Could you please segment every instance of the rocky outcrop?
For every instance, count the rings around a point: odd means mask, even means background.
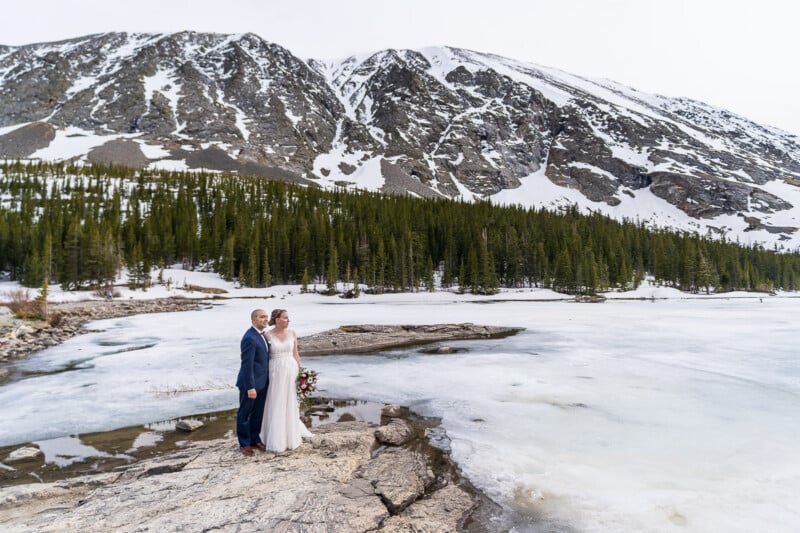
[[[388,50],[375,54],[361,62],[348,60],[337,66],[332,76],[333,85],[359,122],[367,124],[385,159],[393,162],[382,169],[387,182],[382,189],[393,192],[400,177],[407,176],[428,190],[448,197],[459,196],[458,182],[474,193],[485,195],[520,186],[519,178],[538,170],[546,157],[549,139],[545,132],[556,115],[556,107],[534,88],[489,69],[472,72],[463,66],[457,67],[442,78],[433,66],[430,58],[420,52]],[[354,149],[367,150],[357,139],[348,139]],[[312,62],[313,66],[323,71],[324,66]]]
[[[240,454],[234,437],[212,441],[194,441],[177,452],[119,468],[115,472],[42,484],[21,485],[0,489],[0,522],[4,531],[86,531],[196,531],[225,530],[308,532],[424,531],[457,532],[478,501],[467,488],[461,486],[451,468],[436,468],[441,462],[413,447],[378,448],[374,436],[375,426],[364,422],[341,422],[314,428],[314,436],[295,450],[278,454],[260,452],[252,458]]]
[[[520,328],[477,325],[469,323],[461,324],[403,325],[399,326],[387,325],[349,325],[325,331],[298,339],[298,348],[303,355],[321,355],[341,353],[362,353],[394,347],[427,343],[445,340],[496,338],[516,334]]]
[[[110,33],[45,45],[34,45],[9,49],[0,62],[0,71],[5,72],[0,89],[0,127],[45,119],[58,129],[73,127],[103,135],[136,134],[139,139],[158,142],[167,150],[174,141],[195,151],[214,143],[227,148],[237,170],[252,162],[257,168],[274,167],[299,177],[307,173],[316,154],[330,150],[339,114],[343,113],[342,105],[318,73],[284,49],[250,34],[235,36],[184,32],[167,35]],[[120,164],[141,159],[129,149],[105,149],[93,157],[103,163],[116,153]],[[183,158],[178,151],[164,157]],[[13,64],[13,73],[5,68]]]
[[[652,183],[651,189],[654,194],[679,207],[689,215],[698,218],[712,218],[718,215],[749,211],[752,205],[756,205],[759,212],[770,213],[791,208],[790,204],[774,195],[750,185],[734,183],[708,176],[695,177],[674,173],[659,173],[651,174]]]

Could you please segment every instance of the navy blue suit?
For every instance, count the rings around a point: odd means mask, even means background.
[[[240,406],[237,415],[237,435],[240,446],[252,446],[261,442],[260,435],[263,415],[269,378],[268,374],[269,348],[261,334],[252,326],[245,333],[241,341],[241,364],[236,384],[240,393]],[[254,388],[258,394],[255,399],[248,398],[247,391]]]

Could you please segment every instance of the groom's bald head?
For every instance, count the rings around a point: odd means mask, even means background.
[[[251,312],[251,321],[254,326],[259,330],[263,329],[266,325],[267,319],[268,318],[265,310],[261,309],[256,309]]]

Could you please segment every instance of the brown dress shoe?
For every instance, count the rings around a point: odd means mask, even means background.
[[[266,451],[266,445],[263,443],[256,443],[258,444],[254,444],[253,446],[261,451]]]
[[[249,456],[253,456],[254,452],[251,446],[245,446],[241,447],[241,452],[245,455]]]

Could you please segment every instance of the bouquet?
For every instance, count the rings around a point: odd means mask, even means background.
[[[316,390],[317,378],[317,372],[303,367],[298,370],[298,375],[296,379],[296,389],[298,402],[302,404],[306,402],[311,395]]]

